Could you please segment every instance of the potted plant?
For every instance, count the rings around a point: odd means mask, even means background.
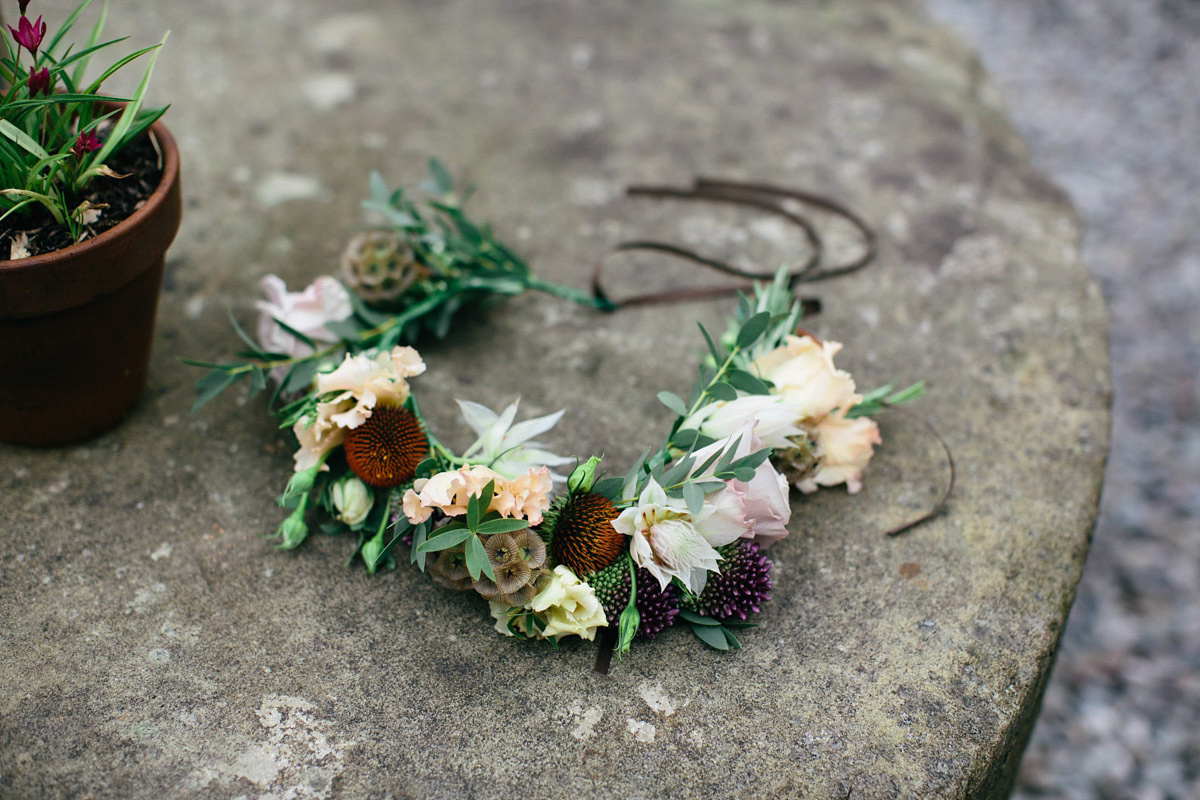
[[[26,13],[31,0],[19,0],[19,24],[2,26],[0,58],[0,440],[24,445],[59,445],[91,438],[116,424],[129,412],[144,388],[165,254],[177,231],[181,215],[178,149],[159,118],[166,109],[143,109],[143,100],[161,43],[122,56],[87,84],[83,76],[93,55],[124,40],[103,40],[104,13],[81,45],[68,43],[67,36],[91,1],[84,0],[51,35],[40,14],[35,21]],[[102,84],[119,70],[139,57],[146,65],[133,96],[122,98],[101,93]]]

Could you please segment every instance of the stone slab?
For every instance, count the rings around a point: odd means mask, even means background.
[[[170,257],[149,390],[125,425],[85,446],[38,452],[0,446],[0,795],[7,797],[605,797],[1003,797],[1020,756],[1087,551],[1108,441],[1108,373],[1103,302],[1078,258],[1076,219],[1061,193],[1035,171],[973,55],[907,3],[662,2],[349,3],[200,1],[166,5],[137,0],[113,10],[110,31],[133,29],[135,45],[175,28],[156,74],[152,100],[172,102],[168,120],[183,149],[186,221]],[[255,399],[242,408],[230,397],[190,416],[195,372],[177,360],[233,350],[225,308],[250,323],[259,276],[275,271],[297,286],[328,270],[357,224],[368,171],[378,169],[392,182],[417,182],[431,153],[482,188],[472,204],[548,278],[581,286],[592,262],[618,240],[655,234],[747,255],[770,269],[792,243],[776,229],[748,217],[622,198],[627,182],[683,183],[696,173],[781,182],[834,194],[879,227],[879,262],[859,275],[813,287],[826,306],[812,328],[847,345],[839,361],[865,386],[927,378],[931,394],[916,407],[954,448],[960,482],[945,514],[903,537],[882,532],[931,503],[945,477],[936,443],[902,415],[882,417],[885,444],[858,499],[835,490],[795,499],[792,535],[775,549],[777,591],[738,654],[708,652],[683,630],[670,631],[603,676],[592,674],[593,646],[569,644],[559,650],[497,637],[480,602],[438,589],[410,569],[372,577],[341,566],[351,543],[322,536],[287,554],[260,537],[280,520],[272,500],[291,468],[288,447]],[[600,315],[544,297],[522,297],[462,323],[445,342],[424,348],[430,370],[417,387],[435,427],[465,445],[451,397],[501,404],[520,394],[529,414],[569,409],[550,442],[558,452],[605,452],[618,465],[635,457],[669,422],[654,393],[686,390],[699,345],[694,320],[715,325],[728,305],[719,301]],[[626,287],[698,280],[689,270],[651,260],[616,271]],[[67,5],[56,0],[38,11],[60,17]]]

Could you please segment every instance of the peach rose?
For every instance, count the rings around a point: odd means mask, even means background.
[[[845,482],[849,494],[857,493],[861,488],[862,473],[873,454],[873,446],[882,443],[877,424],[866,417],[848,419],[841,415],[829,415],[816,426],[814,435],[818,456],[817,468],[814,474],[798,483],[797,488],[806,493],[814,492],[818,486],[832,486]]]

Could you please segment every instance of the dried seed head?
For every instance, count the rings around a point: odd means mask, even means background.
[[[465,549],[462,545],[437,552],[436,558],[429,562],[427,569],[432,581],[444,587],[459,590],[464,590],[472,588],[472,580],[466,565],[465,556]]]
[[[525,561],[524,554],[517,544],[513,536],[506,534],[497,534],[489,537],[483,546],[493,569],[498,575],[500,570],[512,564]]]
[[[536,532],[527,528],[511,535],[517,548],[521,549],[523,559],[533,568],[541,568],[545,564],[547,552],[546,544]]]
[[[370,416],[358,427],[347,431],[344,447],[348,464],[356,475],[367,484],[379,488],[393,488],[413,479],[417,467],[429,453],[429,446],[420,422],[415,415],[402,407],[379,405],[374,408]]]
[[[343,255],[341,264],[343,277],[348,285],[367,302],[384,302],[396,299],[408,288],[428,275],[428,270],[416,260],[414,252],[397,234],[387,231],[367,231],[356,236],[349,242]]]
[[[596,572],[612,564],[624,550],[627,537],[615,530],[610,523],[618,517],[618,512],[608,498],[589,492],[570,494],[555,511],[551,532],[550,550],[555,563],[565,565],[578,575]]]

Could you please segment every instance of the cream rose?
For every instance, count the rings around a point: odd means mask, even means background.
[[[775,384],[774,393],[781,396],[794,406],[799,420],[814,421],[839,408],[848,409],[861,399],[855,393],[855,384],[849,373],[835,368],[832,357],[841,349],[841,344],[836,342],[819,343],[811,337],[788,335],[784,344],[756,359],[751,365],[751,370]]]
[[[745,395],[730,401],[715,401],[702,407],[680,424],[681,430],[694,429],[716,439],[723,439],[735,435],[749,423],[755,423],[755,434],[765,447],[784,448],[791,446],[789,437],[803,435],[804,431],[797,424],[801,417],[802,407],[784,396],[773,395]]]
[[[509,621],[517,620],[516,627],[527,635],[539,638],[553,638],[557,641],[564,636],[577,635],[585,639],[593,640],[597,629],[608,625],[604,609],[591,586],[583,582],[566,566],[558,565],[550,575],[550,579],[538,594],[524,607],[517,609],[495,602],[490,602],[491,614],[497,619],[496,630],[510,636]],[[542,630],[528,626],[522,615],[530,610],[545,624]]]

